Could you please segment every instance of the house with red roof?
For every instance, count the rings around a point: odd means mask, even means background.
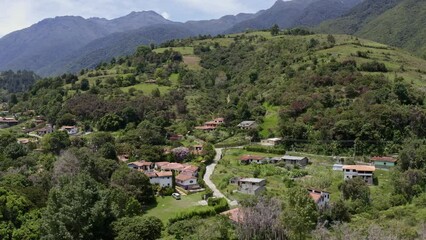
[[[240,157],[240,163],[243,164],[252,164],[250,163],[264,164],[268,162],[268,159],[262,156],[250,155],[244,155]]]
[[[128,167],[136,170],[143,171],[153,171],[155,166],[154,163],[150,162],[142,161],[138,161],[136,162],[132,162],[127,164]]]
[[[216,129],[221,125],[225,123],[224,118],[215,118],[214,120],[206,122],[201,126],[199,126],[195,127],[196,130],[207,131],[212,131]]]
[[[307,189],[310,197],[311,197],[319,208],[322,208],[326,207],[329,203],[330,199],[330,193],[325,191],[313,189]]]
[[[181,173],[175,177],[177,186],[181,187],[186,190],[190,190],[199,189],[200,187],[197,182],[197,177],[191,175],[189,174]]]

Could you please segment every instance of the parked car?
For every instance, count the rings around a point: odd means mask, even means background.
[[[172,196],[174,198],[177,200],[180,200],[181,199],[181,195],[178,193],[173,193]]]

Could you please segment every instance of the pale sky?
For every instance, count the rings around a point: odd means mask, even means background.
[[[46,18],[69,15],[87,17],[101,17],[109,19],[115,18],[126,15],[133,11],[153,10],[167,18],[174,21],[201,20],[217,18],[230,14],[237,14],[242,12],[249,13],[253,13],[271,7],[276,0],[0,0],[0,37],[14,31],[28,27]]]

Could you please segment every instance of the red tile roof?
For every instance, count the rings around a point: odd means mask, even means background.
[[[191,175],[183,174],[178,174],[180,175],[176,176],[176,180],[182,181],[186,181],[192,179],[197,179],[197,178]]]
[[[373,172],[375,171],[375,167],[374,166],[362,165],[344,165],[343,168],[343,170],[350,169],[350,170],[363,171],[369,171]]]
[[[166,171],[164,172],[156,172],[157,176],[160,177],[172,177],[173,173],[171,172]]]
[[[262,160],[266,157],[261,156],[249,155],[242,155],[244,156],[240,157],[241,162],[242,161],[257,160]]]
[[[313,199],[315,203],[318,203],[321,198],[321,194],[320,193],[310,192],[309,194],[312,199]]]
[[[394,163],[398,160],[392,157],[381,157],[375,156],[377,157],[373,157],[372,156],[371,161],[377,161],[390,162]]]

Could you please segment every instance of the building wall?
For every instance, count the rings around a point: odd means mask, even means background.
[[[375,160],[374,165],[379,168],[394,167],[395,165],[395,163],[391,162],[376,161]]]
[[[153,184],[158,184],[162,187],[172,187],[173,183],[172,185],[172,177],[152,177],[154,178],[150,178],[150,183]]]

